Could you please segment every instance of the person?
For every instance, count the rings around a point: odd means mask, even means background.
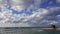
[[[54,25],[51,26],[53,27],[51,28],[56,29],[56,26]]]

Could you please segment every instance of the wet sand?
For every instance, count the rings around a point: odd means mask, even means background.
[[[46,29],[51,30],[60,30],[60,28],[55,28],[57,29],[51,28],[41,28],[44,29],[48,30]]]

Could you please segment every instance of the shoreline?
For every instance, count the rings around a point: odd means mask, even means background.
[[[5,30],[10,29],[35,29],[39,30],[37,29],[42,30],[60,30],[60,28],[52,29],[54,28],[44,28],[38,27],[40,28],[34,27],[0,27],[0,29],[7,29]]]

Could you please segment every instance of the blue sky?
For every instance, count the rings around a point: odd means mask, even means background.
[[[58,28],[60,24],[60,22],[59,24],[60,20],[60,0],[0,0],[0,27],[47,27],[51,25],[51,24],[55,24]]]

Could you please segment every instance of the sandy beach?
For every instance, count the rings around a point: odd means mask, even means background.
[[[52,29],[54,28],[40,28],[43,29],[54,30],[60,30],[60,28]]]

